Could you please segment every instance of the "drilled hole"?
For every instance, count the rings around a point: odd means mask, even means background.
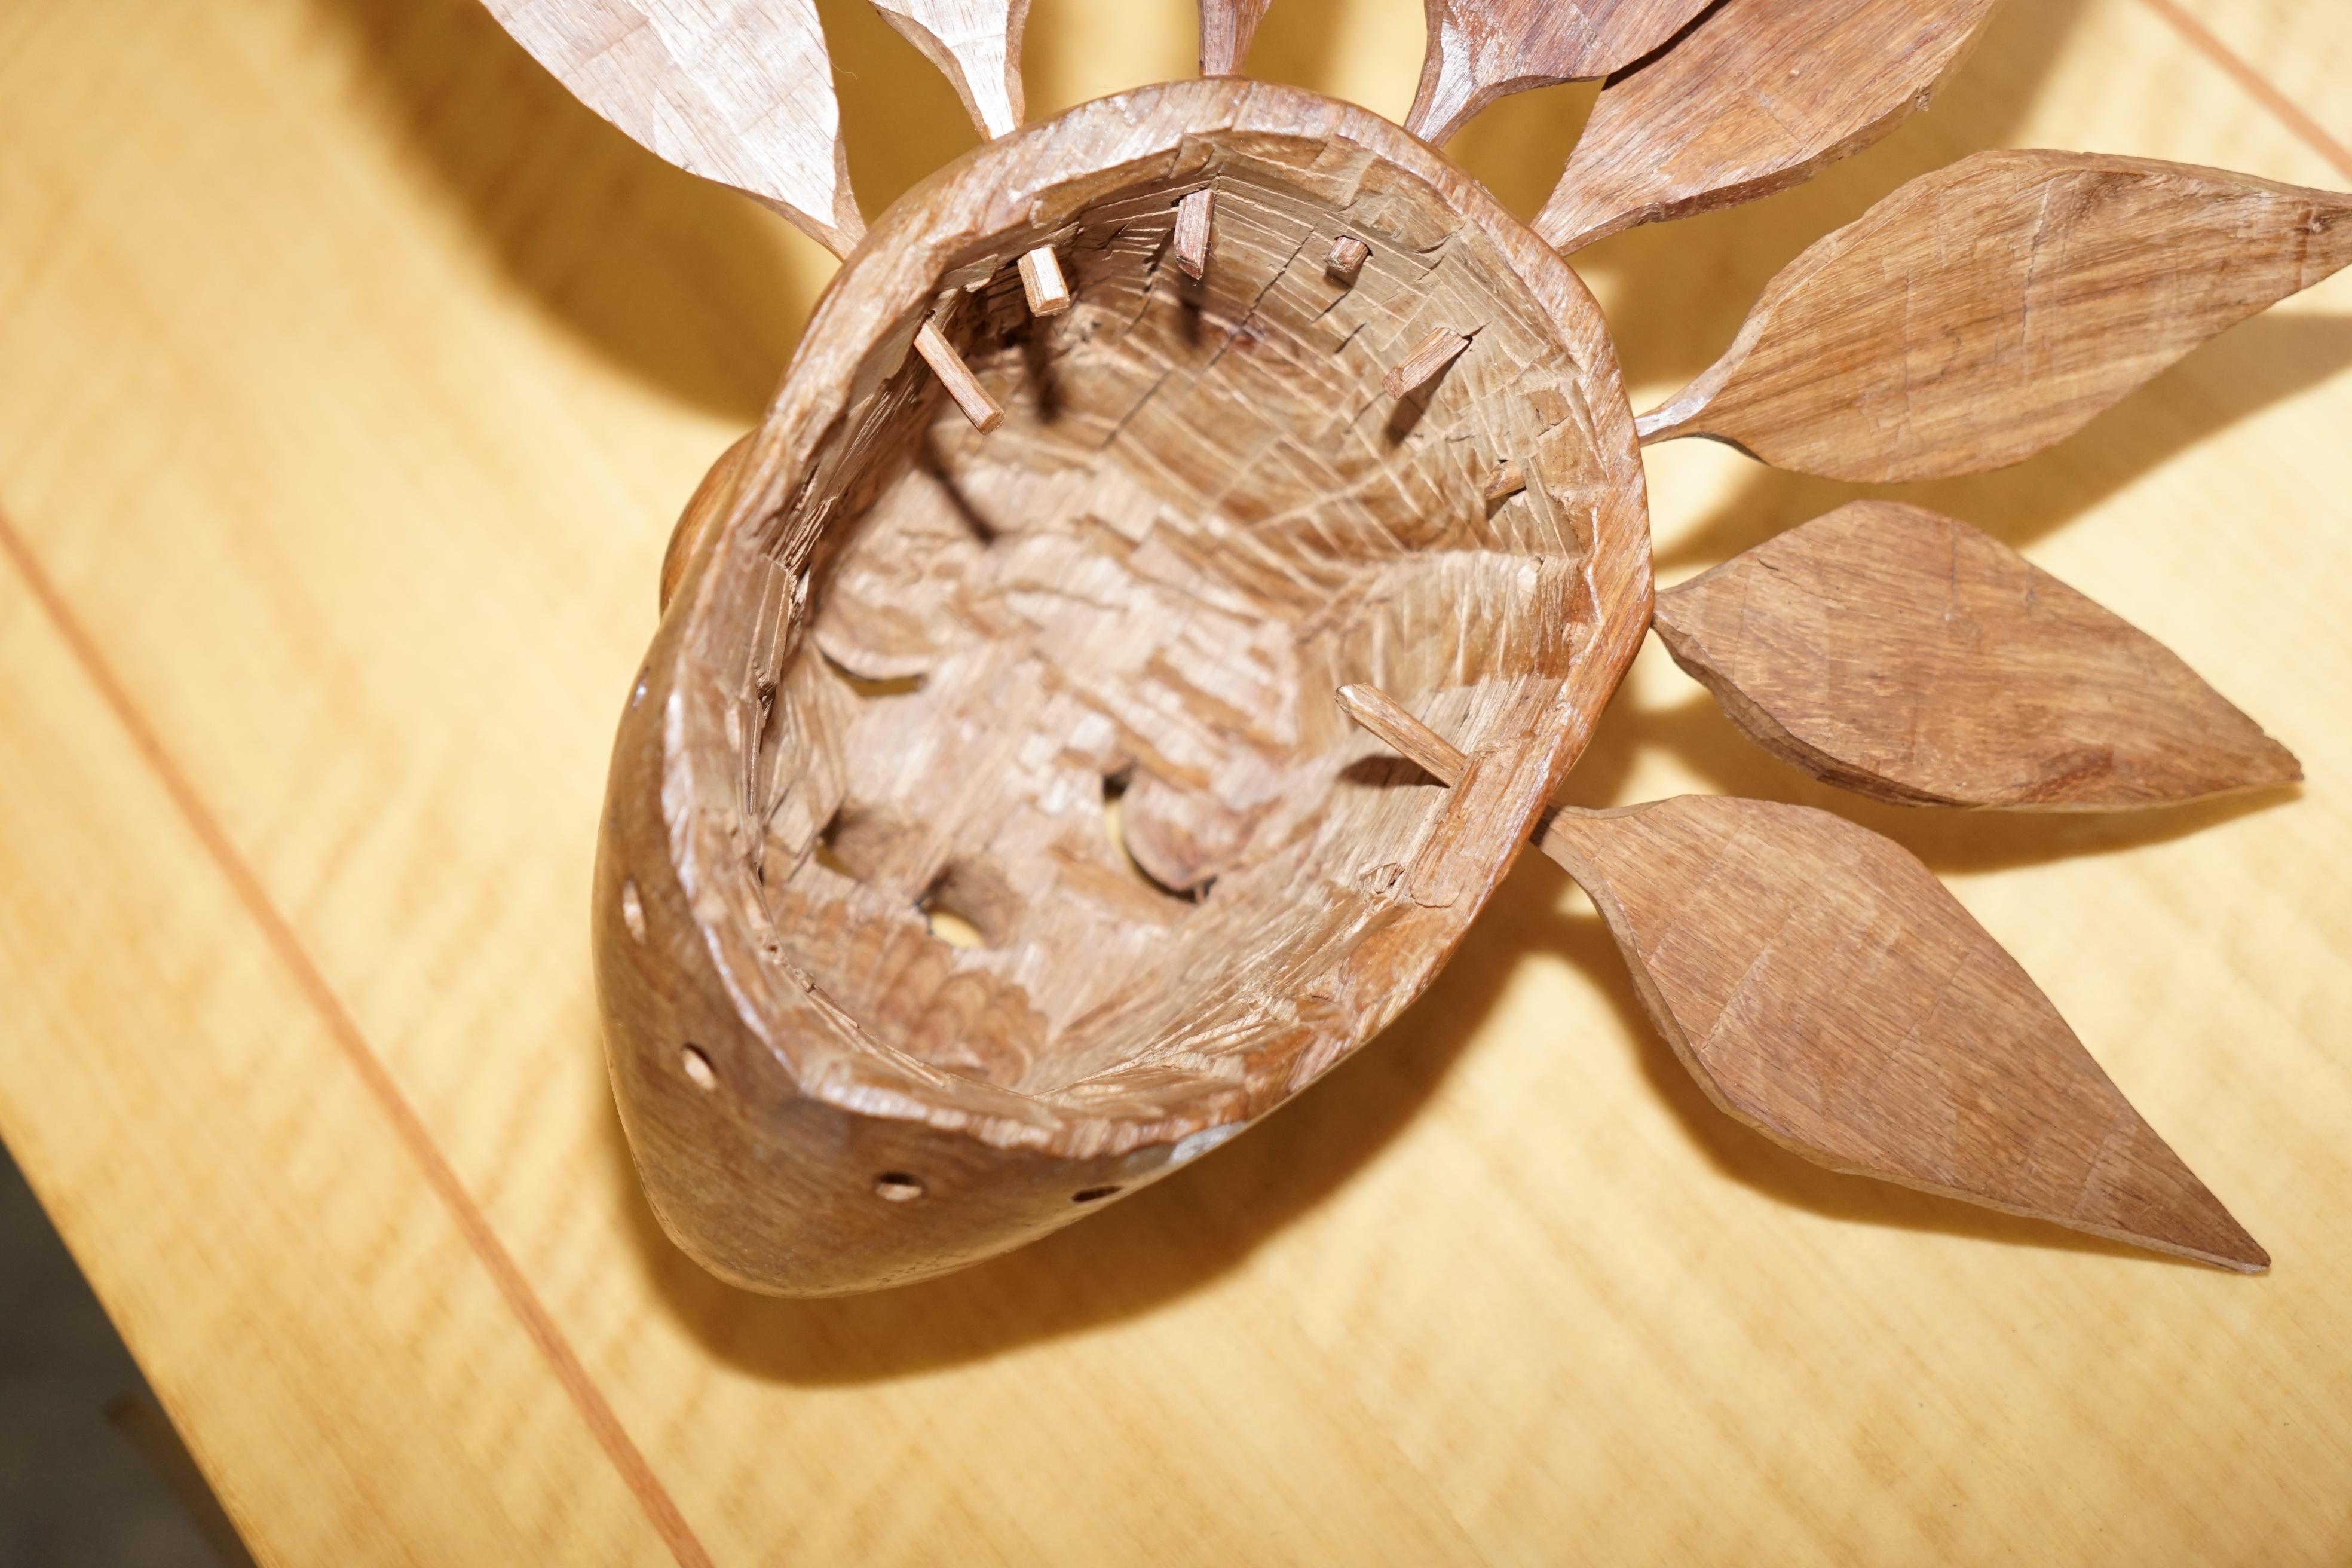
[[[1189,903],[1203,902],[1215,879],[1207,879],[1199,886],[1188,890],[1174,889],[1151,874],[1134,856],[1128,844],[1124,816],[1124,801],[1130,781],[1130,774],[1124,771],[1103,779],[1103,816],[1107,837],[1120,864],[1139,882],[1161,896]]]
[[[625,879],[621,891],[620,904],[625,924],[633,940],[641,942],[646,940],[646,931],[641,899],[633,879]]]
[[[917,1201],[926,1194],[926,1186],[919,1177],[905,1172],[887,1172],[876,1176],[873,1185],[876,1194],[886,1201],[903,1204]]]
[[[1112,1184],[1084,1189],[1073,1194],[1072,1203],[1081,1205],[1094,1203],[1116,1194],[1122,1190],[1121,1185]]]
[[[836,874],[854,880],[862,880],[841,855],[836,846],[836,839],[844,826],[844,811],[838,808],[817,837],[813,857],[819,865]]]
[[[1022,905],[1003,877],[985,858],[950,862],[917,902],[933,934],[958,948],[1003,945],[1018,926]]]
[[[707,1091],[715,1090],[719,1086],[718,1077],[707,1056],[690,1043],[681,1047],[679,1059],[681,1068],[688,1079],[698,1088]]]

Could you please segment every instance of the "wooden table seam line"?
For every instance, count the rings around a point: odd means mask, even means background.
[[[196,838],[335,1042],[535,1346],[681,1568],[711,1568],[712,1560],[521,1270],[437,1146],[429,1130],[215,817],[167,751],[87,630],[45,571],[5,510],[0,510],[0,547],[61,639]]]
[[[2194,49],[2227,75],[2297,138],[2308,145],[2345,178],[2352,181],[2352,153],[2251,64],[2200,22],[2176,0],[2141,0],[2144,5],[2166,21]]]

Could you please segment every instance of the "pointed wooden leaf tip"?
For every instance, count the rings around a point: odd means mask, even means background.
[[[1989,152],[1912,181],[1795,259],[1770,282],[1726,355],[1666,405],[1638,422],[1644,441],[1700,433],[1728,440],[1780,468],[1857,482],[1895,482],[1983,471],[2013,463],[2067,436],[2207,338],[2352,262],[2352,197],[2213,170],[2134,158],[2043,152]]]
[[[1540,841],[1591,896],[1627,959],[1645,1006],[1678,1057],[1721,1108],[1814,1162],[2244,1272],[2266,1269],[2269,1257],[2125,1100],[2028,976],[1914,858],[1895,843],[1826,813],[1774,803],[1723,797],[1685,797],[1610,813],[1559,812]]]
[[[761,197],[837,255],[845,255],[864,231],[848,177],[829,57],[813,0],[488,0],[489,8],[509,33],[583,101],[629,136],[677,167]]]
[[[1236,76],[1272,0],[1200,0],[1200,66],[1203,77]]]
[[[1405,121],[1407,129],[1433,144],[1443,145],[1486,105],[1507,94],[1572,80],[1595,79],[1622,68],[1667,43],[1704,8],[1709,0],[1426,0],[1430,36],[1415,101]]]
[[[1675,661],[1714,692],[1730,719],[1775,755],[1833,784],[1900,804],[2038,809],[2106,809],[2155,805],[2300,779],[2296,759],[2160,644],[1969,525],[1908,505],[1866,500],[1840,508],[1658,596],[1654,624]]]
[[[1011,133],[1025,117],[1020,65],[1029,0],[870,0],[886,20],[947,77],[976,125],[991,139]]]
[[[1535,222],[1549,243],[1566,252],[1636,225],[1736,205],[1802,182],[1822,166],[1870,145],[1926,104],[1938,81],[1961,62],[1993,0],[1724,0],[1670,50],[1605,87],[1555,191]]]

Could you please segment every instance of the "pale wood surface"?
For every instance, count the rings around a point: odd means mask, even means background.
[[[0,1126],[265,1562],[1370,1562],[2341,1563],[2352,1549],[2352,1103],[2342,1044],[2352,996],[2352,700],[2347,700],[2352,284],[2341,276],[2211,342],[2076,436],[2015,470],[1895,492],[1977,523],[2168,644],[2301,755],[2312,780],[2290,804],[2032,823],[1857,806],[1759,752],[1653,647],[1566,790],[1581,805],[1722,790],[1840,809],[1916,851],[2050,994],[2094,1057],[2274,1256],[2271,1275],[2241,1280],[1822,1172],[1717,1115],[1651,1036],[1604,929],[1559,872],[1527,857],[1427,1001],[1282,1116],[1129,1205],[995,1265],[905,1293],[824,1305],[765,1302],[719,1287],[658,1241],[625,1165],[595,1040],[584,931],[591,849],[612,725],[641,654],[668,524],[711,459],[751,424],[831,261],[775,221],[663,168],[570,100],[470,5],[89,2],[7,11],[0,110]],[[2346,174],[2141,0],[2005,8],[1936,106],[1874,151],[1770,203],[1610,239],[1578,261],[1619,329],[1638,405],[1670,395],[1715,358],[1775,269],[1911,175],[1986,145],[2089,146],[2345,189]],[[1859,493],[1685,441],[1647,454],[1668,584]],[[950,91],[864,7],[832,6],[854,163],[876,203],[970,141]],[[1030,25],[1032,110],[1192,68],[1192,9],[1038,6]],[[1286,4],[1271,12],[1252,65],[1402,113],[1421,53],[1413,8]],[[2323,6],[2193,7],[2341,141],[2352,19]],[[1584,98],[1569,89],[1498,105],[1455,146],[1520,211],[1540,203]]]

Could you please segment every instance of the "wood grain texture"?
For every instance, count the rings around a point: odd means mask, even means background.
[[[1471,345],[1469,338],[1443,325],[1433,327],[1383,376],[1382,386],[1391,397],[1402,398],[1414,393],[1439,375]]]
[[[1601,923],[1551,860],[1524,854],[1425,997],[1276,1118],[1098,1218],[963,1275],[844,1302],[775,1301],[720,1286],[659,1235],[612,1111],[582,917],[612,724],[641,666],[665,536],[698,475],[758,417],[834,265],[813,240],[644,155],[565,94],[469,0],[84,0],[14,9],[0,82],[0,510],[147,721],[142,751],[0,560],[0,1130],[263,1563],[343,1568],[667,1562],[667,1547],[354,1066],[373,1059],[713,1561],[830,1568],[1286,1564],[2108,1563],[2336,1568],[2352,1559],[2352,1098],[2341,1027],[2352,993],[2352,625],[2332,586],[2352,571],[2348,271],[2221,340],[2034,463],[1918,498],[1986,525],[2166,641],[2300,752],[2314,781],[2289,805],[2105,818],[1855,809],[1919,854],[2034,975],[2127,1096],[2277,1258],[2252,1280],[1814,1166],[1717,1112],[1654,1037]],[[1918,168],[2012,142],[2137,151],[2320,186],[2346,183],[2137,0],[2001,8],[1968,70],[1893,147],[1787,199],[1622,237],[1580,259],[1654,403],[1719,352],[1774,266]],[[1708,791],[1834,801],[1737,734],[1661,649],[1646,648],[1563,790],[1585,806]],[[1696,440],[1645,451],[1664,569],[1685,576],[1848,498]],[[1330,94],[1402,111],[1423,38],[1419,6],[1286,5],[1251,57]],[[1061,10],[1088,45],[1031,37],[1030,102],[1055,107],[1193,68],[1191,0]],[[962,126],[898,112],[905,49],[867,15],[833,44],[857,152],[910,172],[961,151]],[[2328,5],[2222,0],[2208,16],[2274,22],[2281,67],[2323,83],[2352,72],[2352,16]],[[154,780],[161,756],[310,964],[300,984]],[[1487,132],[1527,98],[1472,127],[1465,167],[1502,167]]]
[[[1199,0],[1200,35],[1198,66],[1203,77],[1226,77],[1241,75],[1242,67],[1256,31],[1271,4],[1271,0]]]
[[[2270,1258],[2121,1095],[2030,977],[1907,850],[1826,811],[1737,797],[1687,796],[1609,812],[1555,812],[1538,840],[1591,897],[1624,954],[1650,1017],[1719,1108],[1801,1154],[1840,1171],[1886,1180],[2242,1271],[2266,1269]]]
[[[1668,404],[1641,420],[1645,442],[1702,433],[1732,442],[1775,466],[1857,482],[1894,482],[1979,472],[2015,463],[2070,434],[2208,338],[2352,262],[2352,197],[2217,170],[2118,156],[2042,152],[1986,152],[1912,181],[1792,261],[1769,285],[1725,355]]]
[[[878,13],[946,76],[976,124],[988,138],[1007,135],[1026,118],[1021,69],[1022,44],[1029,7],[1028,0],[870,0]]]
[[[1823,0],[1798,5],[1780,0],[1724,0],[1670,50],[1604,88],[1557,186],[1536,220],[1538,233],[1566,252],[1631,226],[1748,201],[1802,182],[1826,164],[1866,148],[1921,108],[1965,57],[1993,0]]]
[[[488,0],[502,26],[579,98],[635,141],[678,167],[759,196],[837,255],[848,252],[864,227],[851,187],[830,58],[813,0]]]
[[[1539,821],[1536,840],[1591,896],[1617,941],[1652,1020],[1718,1108],[1830,1169],[1886,1180],[2246,1272],[2266,1269],[2270,1259],[2114,1088],[2032,980],[1916,858],[1894,842],[1824,811],[1738,797],[1687,796],[1609,811],[1556,808]],[[1335,695],[1349,718],[1449,787],[1465,773],[1467,756],[1408,709],[1376,688],[1352,684]]]
[[[1708,4],[1708,0],[1424,0],[1430,36],[1414,100],[1404,121],[1407,129],[1441,147],[1486,106],[1505,95],[1567,81],[1597,79],[1622,69],[1666,44]]]
[[[1559,258],[1457,171],[1376,116],[1296,89],[1213,78],[1137,90],[976,150],[878,224],[829,294],[732,488],[733,510],[690,556],[616,742],[596,893],[600,987],[618,1100],[656,1209],[679,1241],[725,1279],[784,1294],[838,1294],[940,1274],[1039,1237],[1146,1187],[1275,1109],[1342,1059],[1425,984],[1523,843],[1528,823],[1583,743],[1650,618],[1645,510],[1632,424],[1597,309]],[[1480,746],[1475,777],[1454,791],[1394,786],[1329,703],[1332,686],[1354,678],[1433,703]],[[1004,426],[981,442],[907,368],[906,323],[946,310]],[[1022,309],[1015,262],[1045,234],[1058,236],[1076,282],[1068,313],[1038,319]],[[1185,277],[1171,234],[1186,190],[1217,198],[1217,258],[1202,282]],[[1323,262],[1340,234],[1371,242],[1352,287],[1330,279]],[[1528,482],[1499,507],[1484,484],[1511,457]]]
[[[1213,229],[1215,192],[1204,189],[1189,192],[1179,201],[1171,242],[1172,258],[1184,275],[1198,283],[1205,278]]]
[[[1710,689],[1734,722],[1777,756],[1841,787],[1897,804],[2054,810],[2152,806],[2301,779],[2296,759],[2160,644],[1977,529],[1914,506],[1862,500],[1787,532],[1659,595],[1653,625],[1679,665]]]

